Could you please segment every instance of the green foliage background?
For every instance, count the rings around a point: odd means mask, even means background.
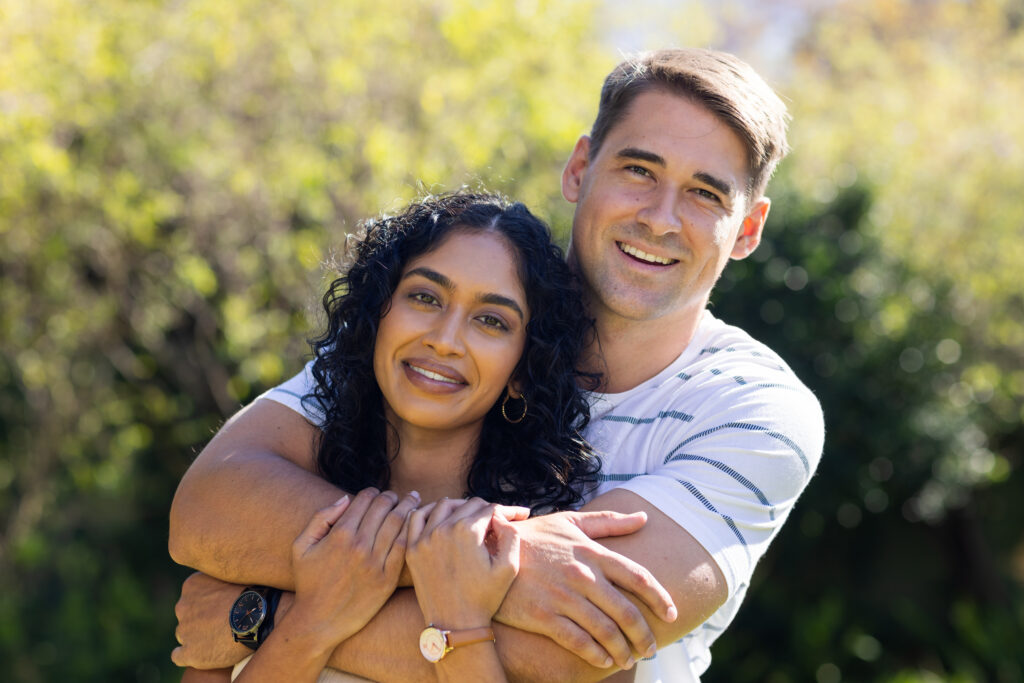
[[[178,478],[224,417],[301,366],[323,275],[318,265],[359,218],[400,204],[420,189],[483,181],[527,202],[565,235],[571,211],[558,195],[557,174],[576,137],[592,119],[601,78],[619,57],[601,37],[624,17],[595,1],[261,1],[15,0],[0,5],[0,622],[0,680],[172,680],[173,604],[185,573],[166,556],[166,513]],[[1024,680],[1024,544],[1015,515],[1023,490],[1024,290],[1019,273],[1022,234],[1024,7],[1019,0],[839,2],[805,14],[775,83],[791,103],[794,152],[774,184],[769,237],[751,260],[731,265],[713,301],[716,311],[780,350],[825,404],[829,432],[820,472],[759,570],[745,608],[717,646],[708,681]],[[680,43],[722,45],[762,68],[757,48],[766,43],[748,4],[734,2],[718,12],[687,2],[664,23]]]

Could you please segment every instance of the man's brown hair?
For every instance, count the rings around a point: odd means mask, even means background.
[[[779,161],[788,151],[786,129],[789,117],[784,103],[767,84],[749,65],[730,54],[706,49],[676,48],[643,53],[620,63],[607,77],[602,88],[599,109],[590,134],[590,157],[596,156],[608,132],[626,115],[631,104],[639,94],[653,90],[665,91],[688,99],[706,108],[737,134],[747,150],[749,178],[747,193],[750,198],[760,197]]]

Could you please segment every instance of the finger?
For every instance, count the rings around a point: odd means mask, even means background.
[[[627,535],[638,531],[646,522],[646,513],[641,511],[627,514],[610,511],[598,511],[594,512],[580,512],[570,513],[569,517],[577,527],[593,540],[602,537]]]
[[[610,668],[615,661],[609,653],[582,628],[572,620],[565,617],[558,617],[548,632],[543,633],[565,649],[573,653],[595,667],[602,668]]]
[[[296,539],[294,545],[298,550],[303,551],[316,544],[328,534],[333,526],[349,506],[350,502],[349,495],[344,495],[330,506],[317,511],[305,528]]]
[[[445,518],[432,525],[429,521],[425,533],[429,533],[434,529],[442,525],[452,525],[465,520],[478,534],[479,538],[482,539],[493,513],[493,508],[491,504],[480,498],[475,497],[470,499],[458,501],[458,503]],[[437,513],[432,514],[432,520]]]
[[[392,544],[384,563],[384,567],[385,575],[396,582],[398,581],[405,563],[405,552],[408,546],[409,525],[405,524],[401,528],[398,536]]]
[[[512,523],[506,520],[499,514],[495,514],[492,520],[490,529],[495,540],[492,565],[510,567],[514,575],[518,573],[519,561],[520,538],[518,532]]]
[[[418,542],[421,537],[429,515],[433,511],[434,504],[429,505],[415,510],[410,514],[409,521],[407,525],[407,541],[408,547],[412,547]]]
[[[531,513],[530,508],[518,506],[500,505],[500,504],[496,506],[496,513],[508,521],[521,521],[529,518]]]
[[[376,537],[384,521],[393,508],[399,503],[399,496],[392,491],[385,491],[378,494],[371,502],[359,525],[357,533],[367,541],[367,548],[372,548]]]
[[[454,511],[462,507],[467,501],[464,499],[450,499],[446,498],[439,501],[437,501],[427,520],[426,526],[424,527],[423,534],[429,534],[452,515]]]
[[[351,501],[344,515],[336,522],[335,527],[344,530],[349,534],[354,536],[358,529],[363,518],[371,504],[379,494],[379,490],[373,487],[369,487],[359,492]]]
[[[184,659],[183,646],[178,646],[172,650],[171,655],[171,659],[173,663],[177,666],[182,667],[185,665]]]
[[[585,599],[574,604],[572,613],[564,615],[573,627],[565,627],[560,637],[569,638],[574,647],[580,647],[581,643],[590,657],[604,657],[599,661],[591,661],[599,666],[609,666],[599,662],[611,659],[619,668],[628,669],[635,663],[634,649],[616,622],[598,606]],[[585,639],[575,632],[575,628],[583,631]],[[651,639],[653,643],[653,633]]]
[[[618,586],[631,593],[644,603],[653,613],[666,622],[674,622],[678,613],[672,597],[648,569],[626,557],[610,551],[605,551],[601,558],[600,567],[606,578]],[[617,591],[611,589],[609,596],[614,597],[619,605],[628,604],[632,611],[636,611],[635,606],[627,600]],[[615,620],[622,625],[623,621]],[[609,616],[614,616],[610,611]]]
[[[381,557],[386,557],[406,525],[407,518],[419,503],[419,494],[413,491],[402,498],[399,502],[387,515],[380,527],[374,540],[373,552]]]
[[[613,586],[603,581],[591,585],[582,604],[575,605],[572,616],[615,660],[619,667],[628,668],[634,663],[630,659],[634,653],[644,656],[652,656],[656,650],[656,640],[653,632],[638,608]]]

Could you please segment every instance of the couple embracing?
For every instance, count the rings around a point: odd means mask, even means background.
[[[580,680],[695,681],[710,663],[710,645],[735,615],[756,565],[812,475],[822,449],[823,420],[817,401],[775,353],[706,310],[711,289],[730,258],[745,258],[758,246],[769,207],[764,188],[787,147],[785,105],[749,66],[726,53],[681,48],[650,53],[621,64],[606,78],[593,130],[578,141],[562,174],[562,193],[576,208],[566,262],[543,224],[524,207],[493,195],[462,192],[421,199],[399,214],[366,221],[351,246],[346,270],[324,297],[327,325],[304,372],[256,400],[227,423],[185,474],[171,509],[172,557],[203,572],[187,580],[179,603],[177,664],[204,669],[231,666],[251,653],[239,680],[310,680],[349,673],[373,680]]]

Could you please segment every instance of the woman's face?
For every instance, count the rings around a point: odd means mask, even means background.
[[[404,423],[417,428],[437,430],[457,429],[482,422],[484,416],[502,394],[524,350],[529,313],[524,288],[514,262],[512,248],[502,236],[491,232],[453,231],[433,250],[407,262],[386,314],[380,320],[374,351],[374,371],[384,398],[389,420],[397,427]]]

